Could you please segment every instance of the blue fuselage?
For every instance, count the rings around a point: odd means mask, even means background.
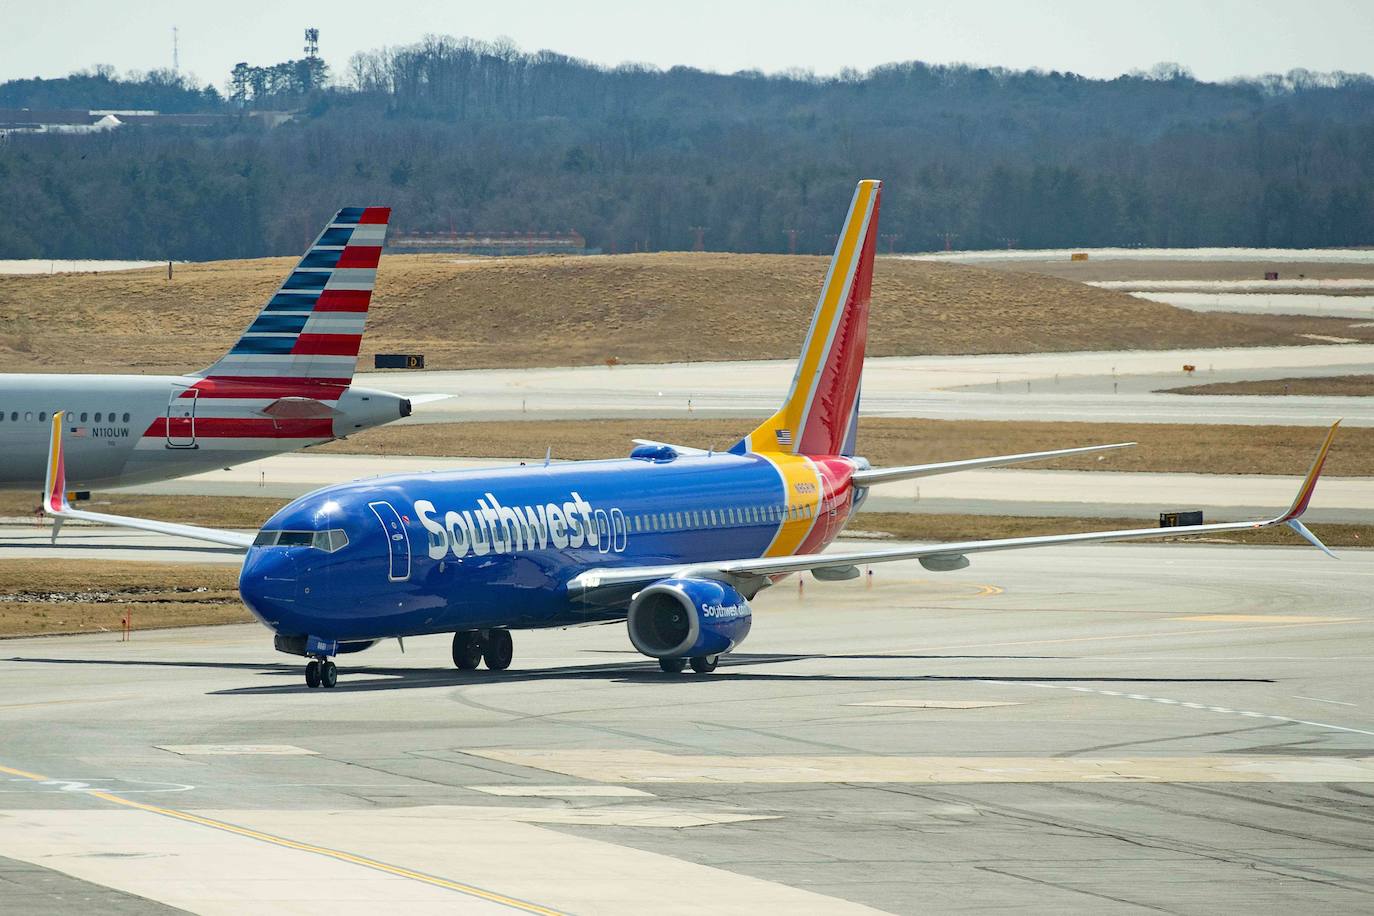
[[[354,642],[389,637],[496,627],[537,628],[624,617],[628,597],[590,604],[568,589],[569,580],[589,568],[687,563],[794,552],[803,543],[816,550],[837,535],[854,503],[846,474],[822,474],[811,461],[725,453],[660,460],[631,459],[382,477],[330,487],[293,501],[269,520],[247,557],[239,580],[242,597],[255,614],[278,634]]]

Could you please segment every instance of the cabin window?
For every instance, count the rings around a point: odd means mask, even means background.
[[[96,412],[94,416],[94,422],[98,423],[101,422],[101,418],[102,416],[101,412]]]
[[[126,423],[130,421],[130,413],[125,412],[122,417],[122,421]]]
[[[85,411],[80,414],[80,422],[86,423],[88,415]]]
[[[709,524],[713,526],[718,525],[717,514],[715,510],[709,510]]]
[[[47,415],[45,411],[40,411],[38,418],[40,422],[46,422]]]
[[[18,419],[18,413],[19,412],[15,411],[11,413],[10,418],[12,422],[17,421]],[[28,418],[31,419],[31,417]]]

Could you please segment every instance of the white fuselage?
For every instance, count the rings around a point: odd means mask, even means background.
[[[255,384],[206,386],[206,380],[198,376],[0,374],[0,487],[43,486],[53,412],[65,411],[67,478],[71,488],[114,487],[168,479],[233,465],[327,441],[409,415],[409,402],[391,393],[352,387],[317,392],[302,388],[273,390],[269,378]]]

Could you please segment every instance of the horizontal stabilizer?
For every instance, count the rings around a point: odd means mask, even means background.
[[[855,471],[851,478],[855,486],[866,487],[878,484],[981,468],[990,468],[1062,457],[1108,451],[1132,447],[1137,443],[1131,442],[1027,453],[899,467],[862,470]]]
[[[412,406],[416,406],[441,401],[454,397],[454,395],[446,393],[426,393],[428,394],[413,395],[408,398]]]

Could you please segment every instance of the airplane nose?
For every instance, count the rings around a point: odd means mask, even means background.
[[[298,578],[295,559],[285,552],[274,548],[250,548],[242,568],[239,581],[240,596],[249,609],[267,625],[275,630],[284,618],[296,611]]]

